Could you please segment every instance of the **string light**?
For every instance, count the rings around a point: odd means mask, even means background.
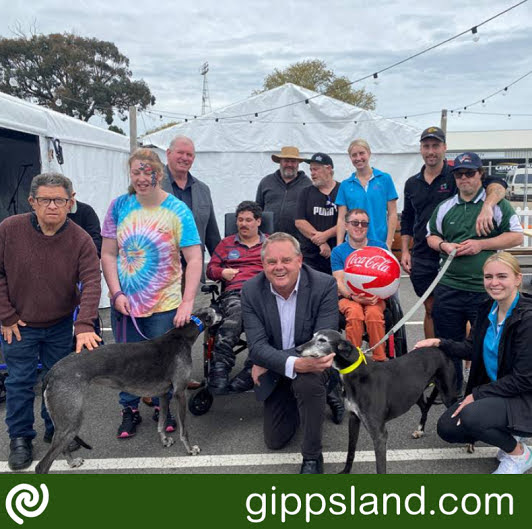
[[[375,85],[378,85],[379,84],[379,80],[378,73],[374,73],[373,76],[373,81]]]
[[[478,28],[476,26],[471,29],[471,31],[473,36],[472,39],[474,42],[478,42],[480,38],[480,36],[478,32]]]
[[[508,91],[508,87],[505,87],[503,91],[502,90],[502,95],[505,96],[507,95]]]

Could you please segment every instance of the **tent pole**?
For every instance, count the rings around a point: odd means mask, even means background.
[[[130,153],[132,153],[136,150],[137,146],[137,111],[136,106],[130,106],[129,109],[130,144]]]
[[[441,114],[441,128],[445,135],[447,132],[447,109],[442,109]]]

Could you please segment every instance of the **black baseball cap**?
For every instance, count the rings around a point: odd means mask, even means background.
[[[432,126],[434,127],[429,127],[423,131],[421,135],[420,140],[421,141],[428,138],[434,138],[444,143],[446,142],[445,134],[441,128]]]
[[[461,169],[472,169],[477,170],[481,168],[483,164],[480,157],[476,153],[472,152],[464,152],[456,157],[452,166],[451,171],[455,171]]]
[[[323,165],[328,165],[334,168],[334,166],[332,158],[328,155],[324,153],[320,153],[318,152],[313,155],[310,159],[305,160],[306,163],[317,163]]]

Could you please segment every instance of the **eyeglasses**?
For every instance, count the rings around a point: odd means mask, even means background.
[[[460,171],[458,170],[453,172],[453,174],[456,179],[460,179],[465,176],[467,178],[471,178],[475,176],[477,172],[477,170],[468,170]]]
[[[39,197],[35,197],[35,199],[38,205],[47,207],[53,202],[55,206],[60,207],[65,207],[68,202],[69,199],[63,198],[51,198]]]
[[[360,227],[366,228],[369,226],[369,222],[368,221],[364,221],[352,220],[353,221],[348,221],[346,222],[354,227],[357,227],[362,226]]]
[[[327,195],[327,199],[325,205],[326,208],[330,208],[331,207],[336,208],[336,206],[335,202],[331,199],[330,195]]]

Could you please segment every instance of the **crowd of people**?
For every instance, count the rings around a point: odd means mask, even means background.
[[[328,403],[334,422],[341,423],[344,413],[340,380],[333,366],[333,354],[318,358],[297,356],[296,349],[320,329],[339,329],[339,315],[344,317],[346,338],[359,347],[366,331],[372,348],[385,336],[385,301],[377,297],[356,295],[344,283],[344,264],[352,252],[370,245],[391,250],[397,226],[397,194],[392,175],[370,166],[371,148],[363,138],[352,141],[347,151],[355,171],[340,183],[334,179],[334,162],[328,154],[319,152],[306,160],[294,146],[284,146],[271,160],[280,167],[259,182],[255,199],[241,202],[235,210],[236,232],[221,239],[209,187],[191,174],[196,152],[192,139],[178,135],[166,151],[166,166],[151,149],[139,148],[129,158],[130,189],[110,204],[101,229],[96,215],[90,206],[77,201],[69,178],[52,172],[36,176],[32,182],[29,199],[33,212],[9,217],[0,224],[0,319],[2,326],[2,352],[8,368],[6,418],[10,441],[9,468],[22,471],[33,462],[32,442],[36,435],[33,411],[39,361],[45,373],[71,351],[74,332],[76,353],[100,344],[98,312],[101,266],[109,291],[114,341],[134,342],[153,338],[190,321],[199,285],[206,277],[221,284],[219,306],[223,319],[216,335],[208,388],[215,395],[254,389],[258,400],[264,402],[264,442],[272,451],[283,447],[302,429],[302,473],[323,473],[322,432]],[[463,359],[472,363],[464,396],[439,419],[438,432],[448,442],[485,442],[500,448],[498,473],[522,473],[532,467],[532,453],[521,438],[532,435],[532,356],[527,345],[532,338],[532,299],[518,290],[523,278],[516,259],[502,250],[522,244],[523,231],[509,202],[504,199],[506,182],[485,175],[479,155],[469,152],[457,156],[452,165],[446,162],[445,134],[439,127],[428,127],[420,137],[420,152],[424,162],[420,172],[406,181],[401,221],[402,265],[419,297],[427,290],[451,252],[455,259],[425,304],[424,339],[415,346],[437,345],[454,360],[458,392],[462,391]],[[120,392],[121,421],[116,435],[120,440],[133,437],[141,420],[139,405],[141,398],[154,407],[153,420],[159,420],[158,397]],[[242,370],[231,378],[235,360],[234,347],[245,330],[249,353]],[[45,423],[45,441],[51,442],[54,427],[43,403],[41,413]],[[372,361],[388,362],[383,343],[373,350]],[[174,431],[177,423],[169,410],[165,430]],[[274,226],[267,232],[261,229],[265,215],[270,215]],[[310,177],[300,168],[300,163],[309,163]],[[205,271],[205,249],[211,256]]]

